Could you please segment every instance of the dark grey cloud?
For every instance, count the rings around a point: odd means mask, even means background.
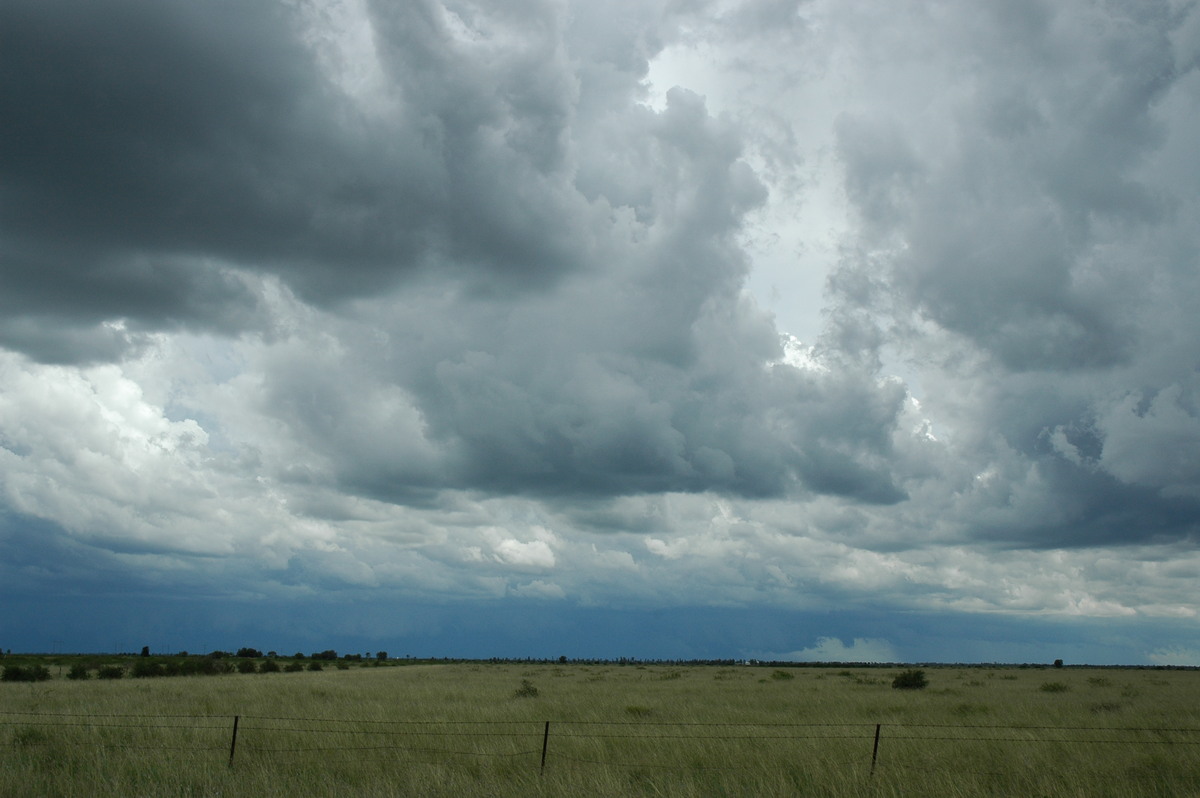
[[[1163,224],[1171,195],[1139,175],[1139,168],[1163,144],[1166,121],[1157,110],[1168,91],[1187,76],[1178,69],[1169,34],[1179,23],[1162,3],[1064,10],[1024,4],[987,10],[995,26],[969,28],[970,49],[947,51],[962,73],[937,89],[960,99],[939,131],[910,116],[845,117],[838,129],[839,150],[847,170],[847,191],[874,242],[903,241],[904,251],[893,258],[890,285],[907,308],[973,341],[1009,368],[1087,368],[1118,364],[1131,356],[1138,332],[1127,311],[1124,290],[1141,266],[1106,262],[1104,250],[1111,240]],[[911,90],[916,102],[936,102],[935,86]]]
[[[24,588],[68,582],[98,562],[90,593],[154,595],[173,589],[223,597],[199,629],[232,628],[236,597],[266,595],[267,614],[300,594],[366,606],[361,641],[401,604],[545,608],[621,605],[633,623],[660,607],[722,603],[761,617],[763,608],[887,608],[878,623],[820,630],[819,636],[912,652],[916,641],[891,638],[896,608],[1170,618],[1191,629],[1200,495],[1197,293],[1197,10],[1161,3],[878,4],[838,0],[718,2],[295,2],[261,5],[16,0],[0,15],[0,505],[12,510],[0,527],[5,572]],[[829,271],[824,333],[800,343],[747,292],[751,274],[786,269],[792,254],[763,241],[824,236],[795,265]],[[862,647],[786,637],[778,617],[754,645],[782,652]]]
[[[578,198],[562,178],[566,143],[562,133],[573,89],[569,71],[555,63],[553,28],[498,66],[429,20],[433,6],[375,9],[380,54],[391,79],[388,110],[370,106],[341,92],[301,40],[301,20],[284,7],[114,0],[102,3],[10,3],[4,8],[0,107],[7,121],[0,139],[4,191],[0,214],[8,310],[59,315],[69,324],[102,316],[237,331],[248,323],[215,310],[220,302],[251,303],[252,298],[227,284],[206,302],[227,266],[280,275],[306,298],[319,304],[380,289],[421,268],[496,288],[545,280],[578,266]]]
[[[941,414],[967,480],[949,476],[964,496],[996,490],[965,524],[979,539],[1048,547],[1196,538],[1200,514],[1190,460],[1173,453],[1174,441],[1194,438],[1193,369],[1183,341],[1197,342],[1200,327],[1165,294],[1193,295],[1199,285],[1178,270],[1196,262],[1195,249],[1177,246],[1180,236],[1194,241],[1194,187],[1188,158],[1173,143],[1195,134],[1194,51],[1188,12],[1163,3],[1073,4],[1022,3],[986,8],[987,25],[956,12],[940,23],[959,34],[930,61],[896,63],[900,96],[842,114],[836,129],[838,153],[845,169],[845,191],[858,223],[829,282],[832,303],[825,344],[833,351],[858,354],[858,363],[904,357],[924,388],[923,407],[935,417]],[[1160,415],[1146,423],[1148,401],[1166,395]],[[1134,425],[1153,436],[1131,446]],[[990,467],[968,450],[995,457]]]

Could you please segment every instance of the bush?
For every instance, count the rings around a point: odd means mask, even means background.
[[[289,673],[294,672],[302,672],[305,668],[301,662],[295,661],[288,663],[284,668],[284,671]]]
[[[272,673],[279,672],[281,669],[278,663],[274,659],[269,659],[262,662],[259,667],[259,673]]]
[[[9,665],[4,667],[3,671],[0,675],[0,681],[17,682],[33,682],[49,680],[51,676],[49,669],[41,665],[32,665],[24,667],[15,665]]]
[[[99,668],[97,674],[98,678],[103,679],[119,679],[124,677],[125,673],[124,668],[118,665],[104,665]]]
[[[67,675],[67,678],[73,680],[85,680],[90,678],[90,672],[87,666],[82,663],[75,663],[70,668]]]
[[[1070,689],[1066,684],[1059,682],[1045,682],[1039,688],[1040,691],[1051,693],[1057,693],[1066,692]]]
[[[539,694],[538,688],[532,684],[529,680],[523,679],[519,688],[514,693],[514,697],[537,697]]]
[[[247,674],[258,673],[258,668],[256,662],[252,659],[240,659],[237,664],[238,673]]]
[[[324,669],[321,662],[314,659],[309,663],[308,668],[309,671],[320,671]]]
[[[131,676],[135,678],[148,678],[165,676],[166,672],[163,666],[160,662],[150,660],[140,659],[134,663]]]
[[[902,672],[893,679],[892,686],[895,689],[922,689],[926,687],[928,683],[924,671],[917,669],[911,669]]]
[[[180,663],[179,672],[183,675],[215,675],[227,672],[228,666],[226,662],[205,656],[185,659]]]

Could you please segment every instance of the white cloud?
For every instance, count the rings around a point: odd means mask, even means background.
[[[770,654],[756,655],[756,659],[803,662],[896,662],[900,660],[893,647],[887,640],[856,638],[848,645],[838,638],[830,637],[820,637],[812,647],[783,654]]]
[[[534,567],[539,568],[552,568],[555,564],[555,556],[549,545],[544,541],[539,540],[527,542],[522,542],[512,539],[505,539],[497,543],[494,548],[496,556],[499,561],[509,565]]]
[[[1196,667],[1200,666],[1200,649],[1181,647],[1174,647],[1157,649],[1147,654],[1147,659],[1155,665],[1172,666],[1185,666]]]

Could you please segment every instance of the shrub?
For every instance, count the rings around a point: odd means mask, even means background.
[[[1066,692],[1070,689],[1066,684],[1059,682],[1045,682],[1039,688],[1040,691],[1051,693],[1057,693]]]
[[[185,659],[179,666],[179,672],[184,675],[215,675],[227,672],[229,667],[225,661],[206,657],[198,657]]]
[[[90,672],[87,666],[82,663],[75,663],[70,668],[67,675],[67,678],[73,680],[85,680],[90,678]]]
[[[304,671],[305,667],[302,663],[297,661],[293,661],[288,664],[284,667],[284,671],[289,673],[294,672],[299,672]]]
[[[164,676],[166,673],[162,663],[155,661],[143,659],[139,659],[134,664],[132,669],[131,676],[135,678],[147,678]]]
[[[311,660],[308,666],[308,671],[320,671],[324,669],[320,661],[315,660]]]
[[[783,670],[776,670],[771,675],[771,679],[779,681],[786,680],[790,680],[795,678],[794,674]]]
[[[926,687],[928,683],[924,671],[917,669],[911,669],[902,672],[893,679],[892,686],[895,689],[922,689]]]
[[[0,681],[19,682],[32,682],[49,680],[51,676],[49,669],[41,665],[32,665],[24,667],[15,665],[9,665],[4,667],[3,671],[0,675]]]
[[[281,671],[279,664],[274,659],[269,659],[262,662],[259,667],[259,673],[272,673]]]
[[[537,697],[539,694],[538,688],[532,684],[529,680],[523,679],[520,686],[514,693],[514,697]]]
[[[258,668],[256,662],[252,659],[240,659],[236,666],[239,673],[247,674],[258,673]]]
[[[124,677],[125,671],[123,667],[118,665],[104,665],[99,668],[97,674],[98,678],[103,679],[119,679]]]

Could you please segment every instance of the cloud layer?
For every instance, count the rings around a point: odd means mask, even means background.
[[[656,607],[909,610],[1094,618],[1168,618],[1180,634],[1129,656],[1174,658],[1194,631],[1200,486],[1197,320],[1200,176],[1191,148],[1200,132],[1200,13],[1174,2],[986,4],[795,2],[589,4],[535,0],[514,4],[300,0],[254,7],[125,0],[49,4],[16,0],[0,16],[0,209],[0,497],[8,584],[49,587],[87,578],[92,591],[141,590],[265,600],[363,595],[376,602],[536,602],[637,612]],[[873,632],[827,632],[743,649],[921,657]],[[819,318],[814,296],[764,297],[755,287],[795,285],[825,282]],[[821,334],[797,341],[791,323]]]

